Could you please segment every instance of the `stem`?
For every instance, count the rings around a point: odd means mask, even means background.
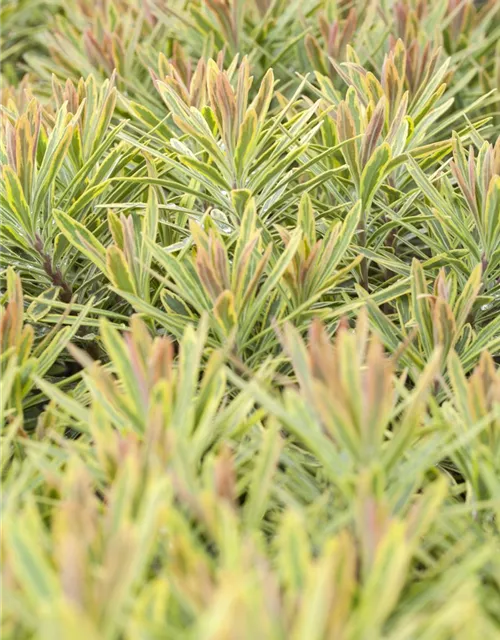
[[[42,260],[42,265],[45,272],[53,284],[55,286],[60,287],[61,291],[60,298],[62,302],[69,303],[72,298],[72,290],[70,286],[64,278],[60,269],[55,266],[50,255],[44,251],[42,239],[37,234],[34,246]]]
[[[367,258],[363,257],[360,265],[361,273],[361,283],[363,287],[366,291],[369,291],[368,266]],[[366,247],[366,229],[365,222],[366,221],[362,220],[359,225],[359,235],[360,243],[362,247]]]

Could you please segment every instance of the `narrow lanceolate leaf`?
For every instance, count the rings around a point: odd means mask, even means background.
[[[36,385],[46,396],[57,404],[57,405],[77,422],[78,429],[87,432],[90,418],[90,413],[87,408],[83,406],[76,400],[62,391],[56,386],[35,375],[33,378]]]
[[[183,156],[181,158],[182,163],[191,169],[206,183],[212,188],[217,187],[230,191],[230,187],[216,168],[206,163],[191,157]]]
[[[472,427],[472,417],[470,413],[468,399],[469,401],[469,392],[467,386],[467,379],[459,358],[455,351],[452,350],[449,355],[448,360],[448,373],[456,395],[457,403],[461,409],[464,416],[467,420],[468,424]]]
[[[80,214],[88,205],[96,200],[106,189],[109,185],[111,181],[104,181],[86,190],[73,204],[67,212],[67,215],[73,219],[78,218]]]
[[[402,456],[412,440],[418,436],[418,430],[426,405],[426,400],[430,393],[431,386],[439,374],[442,363],[442,351],[439,346],[431,354],[423,371],[419,377],[415,388],[409,398],[405,413],[398,426],[397,432],[391,441],[384,455],[385,463],[389,468],[396,464],[398,459]]]
[[[454,314],[457,327],[459,331],[467,321],[470,312],[475,302],[481,288],[482,282],[482,265],[478,264],[473,270],[458,299],[454,307]]]
[[[61,597],[61,590],[56,573],[47,557],[45,549],[34,549],[33,539],[28,528],[24,527],[11,513],[5,523],[5,535],[8,542],[11,557],[11,566],[17,579],[22,586],[27,596],[31,607],[35,610],[42,608],[44,604],[50,606],[57,599]]]
[[[65,123],[66,117],[65,109],[61,109],[57,117],[56,125],[48,140],[44,157],[37,176],[36,188],[33,200],[33,208],[36,213],[42,205],[43,200],[50,188],[52,188],[54,180],[63,163],[73,135],[73,125]]]
[[[247,189],[235,189],[231,191],[231,201],[234,208],[236,212],[238,219],[242,218],[246,207],[248,202],[251,197],[251,192]]]
[[[268,69],[260,86],[258,94],[250,106],[256,113],[259,123],[261,125],[266,116],[273,96],[274,78],[274,74],[272,69]]]
[[[240,127],[237,145],[236,145],[234,161],[236,172],[238,179],[242,176],[248,161],[251,156],[252,152],[255,147],[257,126],[257,117],[254,109],[248,110],[244,120]]]
[[[172,424],[175,429],[186,434],[191,432],[193,428],[194,412],[195,407],[193,401],[195,394],[200,363],[203,334],[200,329],[199,335],[196,335],[193,328],[188,325],[183,336],[181,343],[181,355],[179,363],[178,376],[178,396],[172,420]]]
[[[250,482],[248,502],[245,505],[245,513],[244,515],[247,525],[251,528],[258,526],[259,522],[265,513],[266,507],[269,502],[269,497],[272,490],[272,482],[281,451],[283,442],[279,434],[278,422],[273,422],[263,435],[263,440]]]
[[[281,254],[273,267],[259,293],[258,300],[258,304],[263,303],[279,281],[298,248],[301,237],[300,230],[296,230],[292,235],[289,243],[284,252]]]
[[[226,290],[220,294],[214,304],[214,315],[225,336],[229,336],[233,328],[237,323],[237,317],[235,309],[233,293]]]
[[[349,212],[346,217],[339,233],[333,250],[327,264],[328,271],[335,269],[347,250],[358,227],[362,212],[362,202],[358,201]]]
[[[126,292],[135,294],[136,290],[130,270],[122,250],[115,246],[107,248],[106,255],[106,272],[112,283],[115,287]]]
[[[125,397],[126,402],[131,405],[136,426],[140,428],[143,422],[146,408],[145,390],[141,385],[141,377],[140,372],[137,367],[137,362],[132,356],[131,351],[124,340],[119,333],[107,320],[103,319],[100,324],[102,340],[111,359],[114,368],[119,375],[124,387]]]
[[[53,331],[46,336],[44,340],[37,345],[34,354],[38,357],[37,368],[37,374],[41,376],[45,375],[55,363],[60,355],[77,333],[86,319],[90,310],[93,306],[94,301],[92,297],[74,319],[70,326],[56,332]]]
[[[369,210],[376,191],[386,176],[386,169],[391,159],[391,151],[388,143],[382,143],[372,154],[362,172],[360,182],[360,193],[363,210]]]
[[[14,386],[18,372],[18,368],[15,356],[11,355],[7,361],[5,350],[2,354],[2,365],[1,369],[2,375],[0,381],[0,425],[4,431],[6,424],[6,415]],[[3,433],[3,451],[0,451],[0,468],[3,474],[7,465],[9,465],[9,438]],[[15,422],[11,425],[13,433],[10,437],[11,439],[17,431],[17,426]],[[22,417],[17,415],[17,420],[21,423]]]
[[[40,320],[49,313],[52,306],[51,303],[58,298],[60,289],[54,286],[48,289],[30,304],[27,311],[28,317],[36,322]]]
[[[360,185],[360,178],[361,172],[359,160],[358,143],[356,139],[357,132],[352,115],[346,103],[343,100],[338,107],[337,118],[338,133],[340,141],[345,143],[342,147],[342,152],[349,167],[354,181],[356,185]]]
[[[172,137],[172,133],[168,126],[149,109],[145,106],[137,102],[130,101],[127,106],[141,122],[149,128],[149,130],[155,130],[165,143]]]
[[[19,225],[24,231],[32,234],[34,230],[33,221],[33,217],[31,216],[29,207],[22,189],[19,179],[11,167],[5,165],[2,169],[2,176],[4,180],[5,190],[3,196],[6,200],[11,211],[14,215]]]
[[[488,239],[487,246],[488,256],[492,256],[494,252],[500,248],[500,176],[495,176],[492,180],[489,187],[486,199],[484,214],[484,222],[485,234]]]
[[[114,242],[116,246],[122,250],[124,249],[124,236],[123,227],[119,218],[112,210],[109,210],[107,216],[109,229],[112,236]]]
[[[143,230],[140,257],[140,271],[141,275],[140,290],[143,297],[149,301],[149,291],[150,271],[152,260],[151,243],[155,243],[158,234],[159,218],[158,197],[155,189],[150,189],[143,226]]]
[[[456,338],[456,325],[452,310],[447,302],[441,298],[437,298],[434,303],[434,307],[432,311],[433,329],[433,341],[435,346],[441,346],[444,359],[448,354],[450,349],[453,345]]]
[[[304,193],[300,199],[298,215],[298,222],[311,248],[316,243],[316,226],[314,212],[312,206],[311,200],[308,194]]]
[[[431,303],[424,272],[420,263],[414,259],[412,266],[412,300],[414,315],[418,325],[420,336],[427,354],[431,353],[434,345]]]
[[[432,205],[437,205],[442,213],[443,214],[450,214],[450,206],[433,184],[429,178],[414,159],[410,157],[409,159],[408,170],[419,187]]]
[[[376,146],[384,124],[386,104],[385,98],[382,98],[378,103],[367,127],[362,142],[360,163],[361,161],[361,167],[365,167],[373,152]]]
[[[90,231],[82,224],[72,218],[62,211],[54,209],[53,214],[54,218],[62,232],[70,243],[80,251],[104,273],[106,272],[106,251],[104,247]]]

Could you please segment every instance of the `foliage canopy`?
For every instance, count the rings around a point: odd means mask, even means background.
[[[500,3],[466,0],[5,0],[2,8],[1,187],[1,303],[2,634],[8,639],[204,639],[467,640],[500,637]]]

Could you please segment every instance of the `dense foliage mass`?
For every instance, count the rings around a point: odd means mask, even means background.
[[[497,0],[95,0],[5,0],[2,7],[1,292],[2,637],[6,639],[137,640],[180,639],[483,640],[500,636],[500,9]]]

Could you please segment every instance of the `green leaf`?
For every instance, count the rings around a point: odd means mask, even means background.
[[[386,169],[391,159],[391,151],[390,146],[386,143],[384,143],[376,148],[370,157],[361,175],[360,184],[360,193],[363,210],[367,211],[371,208],[372,201],[377,190],[386,176]]]
[[[500,176],[495,176],[491,181],[487,194],[484,215],[484,230],[487,241],[487,249],[488,257],[492,255],[500,246]]]
[[[258,527],[260,522],[269,506],[269,501],[272,494],[272,482],[283,444],[279,434],[279,422],[273,421],[263,434],[262,442],[250,481],[248,492],[249,494],[248,499],[245,504],[244,517],[246,523],[249,528],[254,528]]]
[[[217,321],[222,329],[223,333],[227,338],[229,336],[233,328],[237,323],[237,317],[235,309],[233,293],[226,290],[220,294],[214,304],[214,314]]]
[[[98,267],[104,273],[106,273],[106,251],[104,247],[90,231],[81,223],[74,220],[67,214],[59,210],[54,210],[53,215],[57,224],[69,242],[74,246]]]
[[[235,151],[234,161],[236,171],[236,175],[240,180],[243,175],[249,159],[251,156],[256,144],[257,118],[255,111],[250,108],[247,112],[244,120],[240,127],[237,145]]]
[[[2,176],[4,180],[5,191],[3,195],[21,227],[24,230],[32,235],[34,231],[33,221],[31,215],[30,210],[24,195],[19,179],[11,167],[4,165],[2,169]]]
[[[52,605],[61,595],[60,585],[54,570],[47,559],[44,547],[38,548],[33,543],[33,537],[30,531],[26,526],[26,514],[20,522],[12,513],[5,524],[5,534],[11,558],[11,565],[30,602],[31,606],[36,610],[43,610],[44,605]]]
[[[106,272],[114,286],[125,292],[136,293],[136,289],[134,283],[133,278],[122,250],[115,246],[107,248],[106,255]]]

